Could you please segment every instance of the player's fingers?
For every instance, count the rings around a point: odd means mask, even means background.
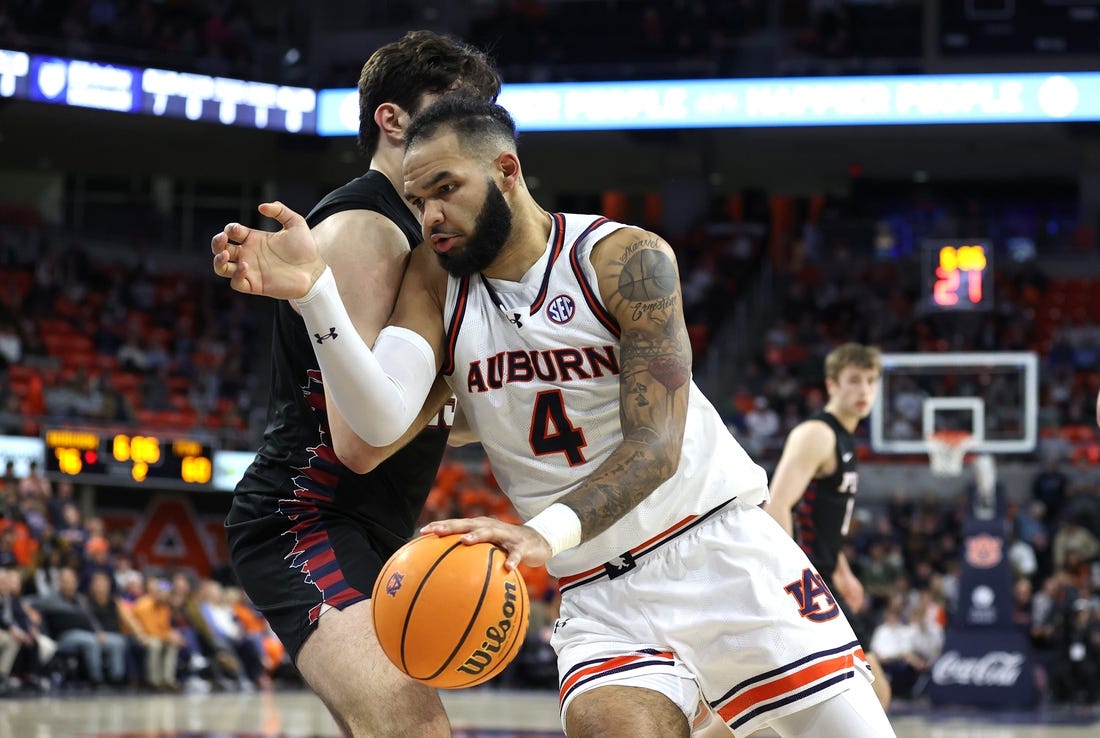
[[[211,240],[211,252],[216,255],[225,250],[226,250],[228,243],[228,238],[223,230],[223,232],[216,233]]]
[[[238,223],[228,223],[223,230],[223,234],[220,234],[214,238],[219,239],[219,236],[224,235],[224,241],[225,245],[231,247],[245,242],[251,233],[251,229]]]
[[[509,553],[504,564],[506,570],[511,571],[515,569],[521,562],[522,558],[518,551],[512,549]]]
[[[228,252],[216,252],[213,258],[213,269],[216,274],[223,277],[231,277],[230,267],[235,266],[230,263],[228,256]]]
[[[289,228],[303,221],[303,217],[280,202],[276,201],[271,203],[262,203],[258,208],[259,212],[267,217],[275,219],[285,228]]]
[[[422,527],[420,532],[424,534],[446,535],[463,532],[470,530],[470,521],[459,519],[451,519],[447,520],[434,521]]]

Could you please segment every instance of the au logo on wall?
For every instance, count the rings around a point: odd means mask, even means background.
[[[156,497],[144,511],[112,509],[100,511],[108,531],[120,528],[129,532],[128,543],[136,565],[169,571],[176,569],[188,569],[200,576],[208,576],[215,564],[228,560],[222,514],[199,515],[183,497]]]

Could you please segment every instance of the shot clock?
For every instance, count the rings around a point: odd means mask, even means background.
[[[994,305],[992,249],[990,242],[976,239],[938,240],[929,239],[922,242],[923,285],[922,306],[928,311],[961,311],[990,309]]]
[[[203,441],[183,437],[169,438],[85,429],[50,428],[44,432],[46,471],[98,481],[135,485],[148,482],[165,487],[204,487],[210,484],[212,473],[212,448]]]

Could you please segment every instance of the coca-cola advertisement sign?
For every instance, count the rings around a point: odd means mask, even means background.
[[[1012,629],[990,628],[948,629],[944,650],[931,667],[928,695],[932,703],[981,706],[1026,706],[1035,704],[1038,696],[1034,683],[1033,662],[1026,637],[1019,631]]]
[[[955,651],[944,652],[935,663],[932,670],[932,681],[939,685],[966,685],[1011,687],[1017,682],[1026,659],[1024,653],[1001,651],[994,651],[979,657],[965,657]]]

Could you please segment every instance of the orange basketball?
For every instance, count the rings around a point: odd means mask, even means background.
[[[518,570],[505,570],[506,551],[487,543],[464,545],[458,535],[427,535],[414,539],[395,552],[382,569],[372,593],[372,617],[377,636],[387,657],[402,671],[418,681],[438,688],[457,689],[481,684],[500,673],[517,654],[528,628],[529,602],[526,586]]]

